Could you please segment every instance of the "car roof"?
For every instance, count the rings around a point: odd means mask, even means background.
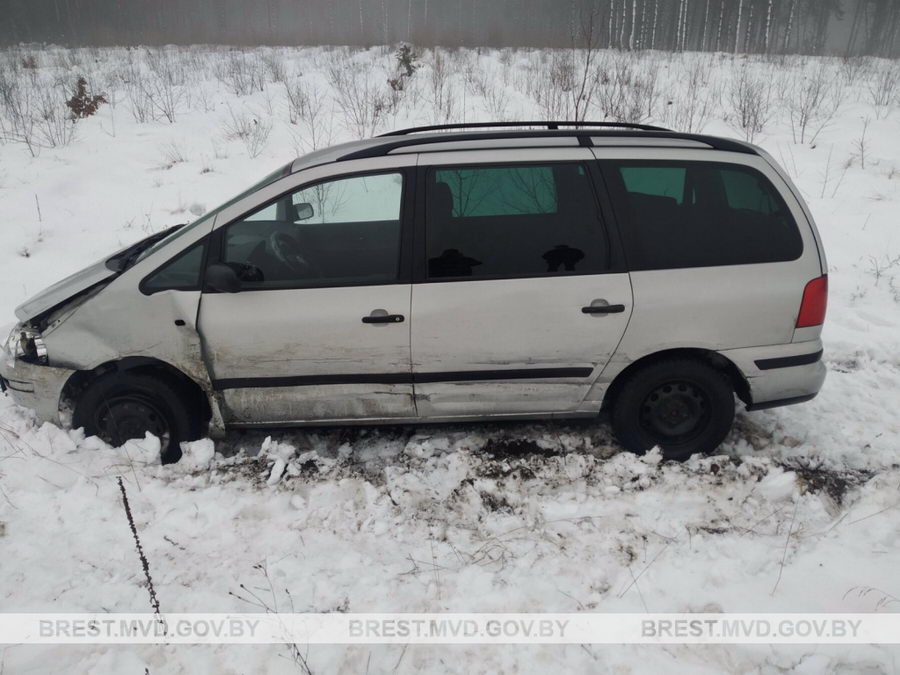
[[[655,126],[609,122],[487,122],[425,126],[395,131],[375,137],[345,143],[318,150],[298,158],[292,164],[291,172],[333,162],[413,152],[567,146],[578,147],[598,147],[609,146],[706,148],[748,154],[759,154],[758,148],[747,142],[713,136],[678,132]]]

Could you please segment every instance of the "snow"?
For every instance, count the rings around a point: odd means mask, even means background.
[[[812,144],[793,143],[787,103],[780,100],[756,141],[783,163],[807,200],[819,224],[829,261],[830,305],[824,336],[829,375],[820,397],[805,405],[737,415],[735,429],[717,455],[675,464],[619,452],[603,423],[559,423],[230,433],[224,442],[194,441],[177,467],[159,466],[159,441],[151,436],[115,450],[78,432],[36,423],[32,414],[0,398],[0,607],[5,611],[150,611],[147,591],[115,479],[122,476],[163,611],[594,611],[863,612],[900,610],[897,568],[900,534],[900,246],[896,215],[900,202],[900,105],[874,106],[869,88],[888,61],[865,61],[853,77],[840,61],[646,53],[627,57],[643,76],[657,69],[659,95],[649,122],[663,123],[700,92],[686,90],[686,73],[698,64],[708,67],[712,111],[704,132],[739,137],[728,101],[729,81],[743,65],[791,96],[790,77],[821,62],[834,82],[842,82],[842,106]],[[284,61],[290,82],[301,82],[323,103],[318,124],[290,124],[284,86],[266,77],[265,90],[238,96],[213,73],[230,59],[224,50],[199,47],[166,52],[189,71],[175,121],[135,122],[122,78],[130,61],[146,67],[144,50],[38,51],[40,79],[81,74],[116,103],[77,123],[75,142],[31,156],[21,144],[0,144],[0,198],[8,225],[0,231],[0,316],[12,323],[12,309],[27,296],[118,247],[217,205],[308,147],[314,131],[327,145],[358,137],[361,125],[344,116],[328,70],[350,58],[367,86],[388,96],[393,63],[387,50],[295,49],[248,51],[249,58],[277,56]],[[889,646],[795,646],[584,646],[340,646],[302,649],[313,672],[405,672],[632,671],[891,672],[900,667],[900,650]],[[443,51],[450,76],[438,88],[430,55],[374,130],[444,121],[449,89],[454,119],[537,118],[544,115],[529,93],[548,51]],[[108,646],[0,648],[3,672],[298,672],[287,646],[201,647]],[[232,113],[257,117],[273,129],[260,150],[224,135]],[[865,154],[858,147],[864,119],[869,119]]]

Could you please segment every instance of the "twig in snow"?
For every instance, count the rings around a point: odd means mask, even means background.
[[[124,509],[135,543],[136,547],[147,582],[151,605],[159,623],[163,626],[165,632],[165,624],[160,616],[160,606],[150,572],[149,563],[144,553],[142,546],[133,518],[125,487],[121,477],[117,477],[117,481],[121,492]]]
[[[431,544],[432,564],[432,569],[434,576],[437,589],[438,601],[441,602],[441,586],[440,579],[438,571],[438,566],[436,562],[436,558],[434,550],[434,543],[432,540]]]
[[[632,567],[629,564],[628,569],[630,574],[631,574],[633,581],[632,583],[638,592],[639,598],[643,606],[646,613],[649,613],[649,610],[639,586],[637,583],[637,579],[634,574]]]
[[[871,514],[868,515],[849,522],[848,525],[853,525],[855,524],[873,517],[897,507],[900,506],[900,502],[897,502]]]
[[[878,611],[888,605],[895,603],[900,603],[900,599],[878,588],[866,586],[857,586],[849,589],[842,598],[844,601],[850,593],[856,592],[857,597],[862,598],[874,593],[881,596],[874,607],[874,611]]]
[[[774,596],[782,576],[787,554],[789,543],[799,506],[799,499],[795,504],[788,532],[786,538],[782,557],[777,578],[770,595]]]
[[[755,533],[755,528],[767,520],[777,515],[784,509],[784,504],[767,515],[754,522],[748,527],[744,528],[743,533],[746,534],[753,532]]]
[[[401,663],[409,645],[408,643],[403,645],[403,648],[399,657],[393,669],[394,673],[397,671]]]
[[[630,588],[636,584],[638,580],[655,562],[669,546],[670,542],[668,540],[661,550],[654,557],[640,572],[637,576],[632,575],[633,579],[632,583],[627,586],[617,597],[622,598],[627,593]]]
[[[252,566],[256,570],[262,573],[265,579],[272,598],[271,604],[256,594],[243,583],[239,584],[239,588],[254,599],[251,600],[239,594],[229,591],[229,595],[241,601],[261,608],[268,614],[278,614],[277,595],[267,570],[267,560],[264,560]],[[287,645],[290,653],[290,657],[305,675],[313,675],[305,656],[296,643],[291,642]],[[291,613],[295,613],[293,598],[288,589],[284,589],[289,601]]]

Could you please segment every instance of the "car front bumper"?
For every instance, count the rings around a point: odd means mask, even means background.
[[[67,381],[75,371],[70,369],[27,363],[19,359],[15,359],[5,349],[0,354],[0,388],[17,404],[33,410],[39,420],[60,424],[60,402],[62,391]]]

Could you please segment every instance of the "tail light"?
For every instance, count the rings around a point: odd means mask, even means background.
[[[805,287],[795,328],[799,328],[823,325],[826,313],[828,288],[828,279],[826,274],[808,282]]]

